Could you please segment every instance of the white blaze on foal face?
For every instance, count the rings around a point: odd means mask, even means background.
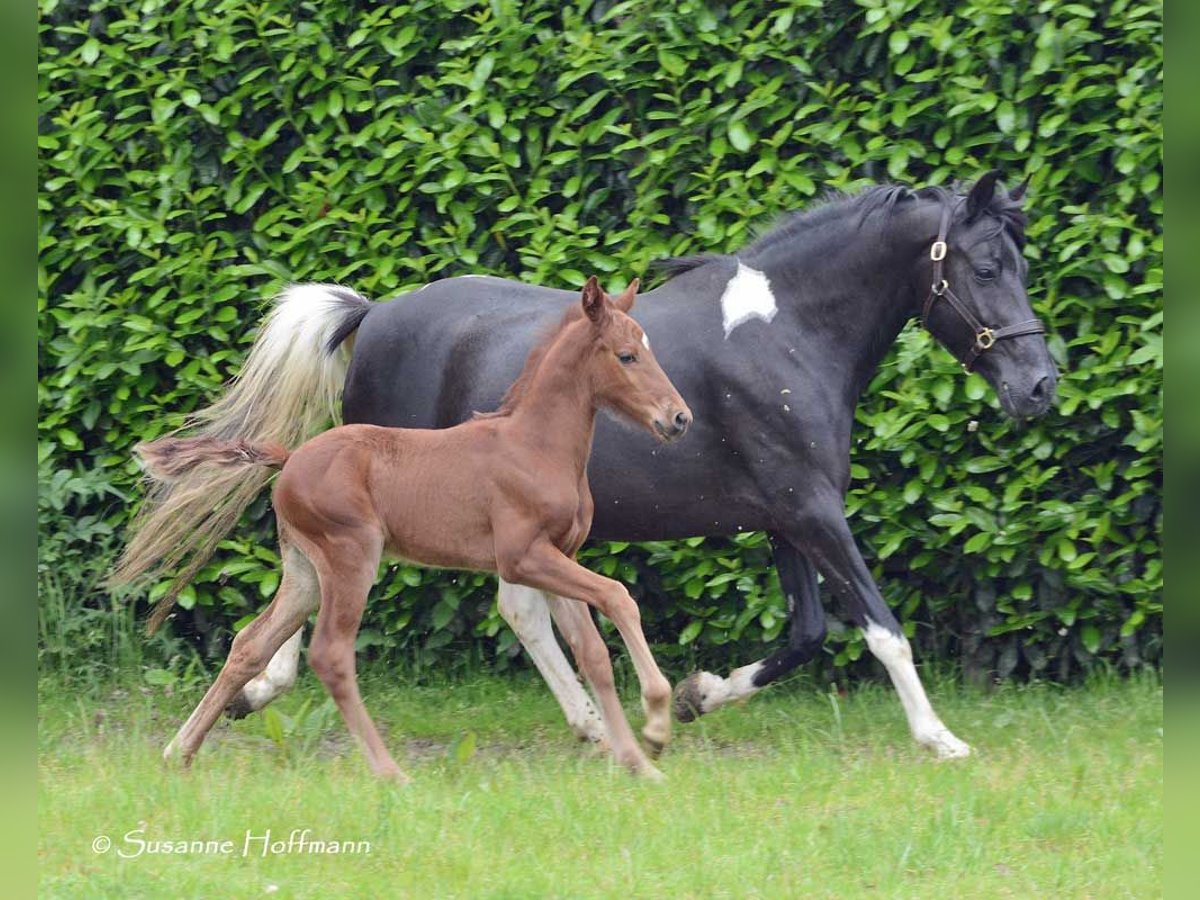
[[[769,323],[778,311],[768,277],[764,273],[745,265],[739,259],[737,271],[728,283],[720,299],[725,337],[728,338],[734,329],[753,318],[758,318]]]

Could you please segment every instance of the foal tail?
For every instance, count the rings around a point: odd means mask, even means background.
[[[151,616],[146,629],[152,634],[173,608],[178,593],[188,584],[272,475],[269,467],[282,465],[288,451],[339,416],[337,408],[352,348],[350,339],[371,307],[370,301],[350,289],[335,285],[302,284],[289,287],[277,298],[235,381],[213,405],[192,415],[183,427],[191,437],[171,437],[137,448],[147,467],[149,486],[126,547],[109,578],[109,585],[123,585],[179,568]]]
[[[282,468],[291,453],[278,443],[261,443],[240,439],[229,441],[207,436],[181,438],[167,437],[148,444],[138,444],[134,451],[141,457],[147,476],[162,483],[173,484],[190,475],[201,465],[207,463],[226,469],[248,467]]]

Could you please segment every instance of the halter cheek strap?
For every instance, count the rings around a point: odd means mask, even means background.
[[[921,316],[923,326],[929,331],[929,317],[936,303],[943,299],[972,330],[975,336],[974,343],[961,355],[955,353],[965,371],[970,372],[977,358],[996,344],[999,340],[1027,335],[1044,333],[1045,329],[1040,321],[1035,318],[994,329],[983,324],[951,289],[944,273],[944,264],[948,249],[946,240],[954,206],[948,202],[943,205],[937,238],[930,248],[930,258],[932,262],[932,283],[930,292],[925,301]]]

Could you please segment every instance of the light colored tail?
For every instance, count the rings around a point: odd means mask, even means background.
[[[242,446],[276,445],[274,449],[294,448],[338,416],[338,403],[349,363],[349,339],[371,307],[370,301],[348,288],[326,284],[291,285],[277,297],[237,378],[213,405],[193,415],[180,430],[189,432],[192,439],[209,439],[210,448],[222,442],[242,442]],[[178,593],[186,586],[272,475],[264,460],[242,460],[248,464],[229,467],[230,459],[189,457],[188,464],[171,466],[160,451],[155,458],[147,458],[149,485],[146,498],[131,527],[132,535],[109,579],[110,585],[123,585],[180,568],[147,622],[151,634],[171,611]]]

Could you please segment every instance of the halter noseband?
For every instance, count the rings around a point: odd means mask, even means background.
[[[999,340],[1027,335],[1044,333],[1045,329],[1040,321],[1036,318],[995,329],[985,326],[953,292],[944,276],[944,263],[948,250],[946,241],[951,218],[956,205],[944,203],[937,238],[931,246],[930,257],[932,264],[932,285],[921,314],[922,325],[929,331],[929,317],[936,302],[943,298],[975,334],[975,342],[959,360],[964,370],[969,373],[978,357],[995,345]]]

